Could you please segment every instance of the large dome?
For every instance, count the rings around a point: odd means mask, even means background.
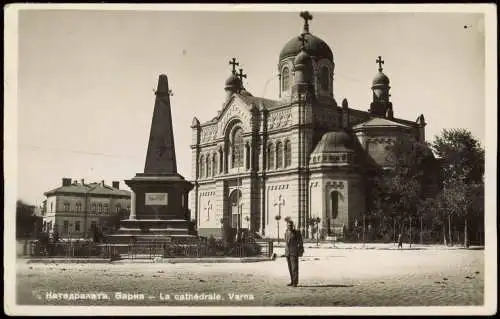
[[[304,33],[304,36],[307,41],[305,45],[305,49],[308,54],[313,58],[318,59],[325,58],[333,62],[333,55],[332,51],[328,45],[321,39],[309,33]],[[279,57],[280,61],[285,58],[290,57],[295,57],[301,50],[302,46],[302,42],[300,41],[298,35],[287,42],[281,51]]]

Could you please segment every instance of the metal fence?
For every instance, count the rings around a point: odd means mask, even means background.
[[[108,244],[98,244],[91,242],[54,242],[45,243],[38,241],[26,241],[24,248],[24,255],[32,257],[55,257],[78,258],[117,258],[119,254],[115,246]]]
[[[100,244],[88,241],[82,242],[66,242],[46,243],[38,241],[25,241],[23,254],[30,257],[89,258],[104,258],[117,259],[121,258],[136,259],[172,258],[193,257],[272,257],[273,253],[273,241],[259,240],[245,241],[229,244],[225,243],[221,240],[209,240],[201,238],[194,242],[182,243],[178,243],[166,241],[143,241],[127,244]]]
[[[195,257],[197,258],[208,257],[272,257],[273,251],[273,245],[272,241],[266,241],[244,242],[228,245],[220,241],[211,242],[201,240],[196,243],[181,243],[165,242],[161,243],[155,242],[144,242],[129,244],[127,258],[132,259],[144,258],[153,259],[157,257],[166,258],[178,258]]]

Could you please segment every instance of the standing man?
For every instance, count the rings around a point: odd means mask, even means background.
[[[402,248],[403,243],[403,239],[401,231],[398,236],[398,249],[401,248]]]
[[[304,250],[302,236],[300,232],[294,228],[293,220],[287,220],[287,229],[285,235],[285,255],[287,259],[288,267],[291,279],[291,283],[287,285],[290,286],[297,287],[298,283],[299,273],[299,259],[303,254]]]

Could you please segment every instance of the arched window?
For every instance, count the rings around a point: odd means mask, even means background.
[[[319,82],[321,90],[326,91],[328,91],[329,87],[329,71],[327,67],[326,66],[321,68]]]
[[[246,164],[245,166],[247,170],[250,169],[250,158],[251,160],[250,154],[251,156],[250,151],[250,145],[248,144],[245,145],[246,155]]]
[[[338,216],[338,210],[339,192],[335,191],[334,191],[330,193],[331,205],[331,219],[336,219]]]
[[[271,142],[268,146],[267,163],[267,169],[269,170],[274,168],[274,147],[272,143]]]
[[[213,175],[217,175],[218,173],[217,155],[217,153],[214,153],[212,159],[212,165]]]
[[[204,157],[203,154],[200,158],[200,163],[199,167],[200,173],[199,177],[202,178],[204,177],[205,173],[205,164]]]
[[[289,140],[286,140],[284,144],[284,151],[285,167],[287,167],[291,165],[291,144]]]
[[[213,176],[212,175],[212,169],[211,169],[212,167],[210,159],[210,154],[207,154],[206,161],[207,173],[207,177]]]
[[[283,146],[282,142],[277,142],[276,147],[276,166],[277,168],[281,168],[283,165]]]
[[[231,147],[232,147],[231,151],[232,157],[232,166],[233,168],[242,167],[244,163],[243,164],[244,154],[244,147],[242,133],[242,129],[238,126],[233,132]]]
[[[219,149],[219,173],[222,173],[223,171],[223,166],[224,160],[223,153],[222,149]]]
[[[289,89],[290,81],[290,74],[289,69],[288,67],[284,67],[282,73],[282,91],[286,91]]]

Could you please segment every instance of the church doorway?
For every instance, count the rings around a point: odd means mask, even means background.
[[[232,191],[229,197],[230,208],[229,221],[229,225],[231,225],[231,228],[235,229],[237,231],[241,228],[241,224],[242,202],[242,195],[241,190],[237,189]]]

